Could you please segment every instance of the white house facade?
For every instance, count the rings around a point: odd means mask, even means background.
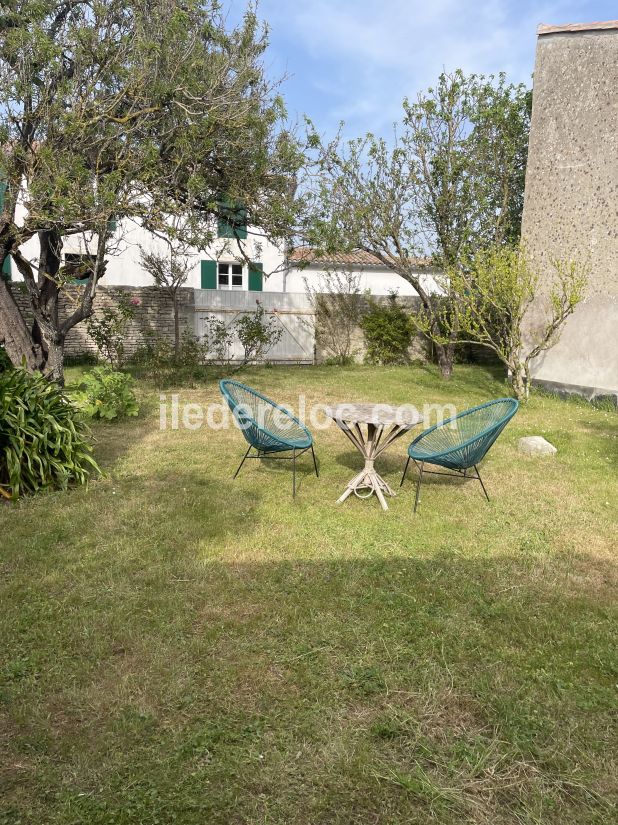
[[[360,250],[347,253],[339,253],[328,255],[318,255],[311,249],[304,246],[289,251],[287,265],[283,270],[282,287],[280,291],[305,292],[307,283],[314,290],[319,291],[327,284],[329,275],[334,272],[349,273],[357,277],[360,290],[376,296],[384,296],[395,293],[401,296],[414,297],[419,295],[411,284],[370,253]],[[435,279],[436,272],[429,259],[418,259],[414,274],[428,293],[440,291]]]
[[[206,250],[190,249],[187,256],[191,265],[185,286],[194,289],[245,292],[289,293],[306,294],[308,282],[317,291],[326,284],[326,275],[332,271],[349,272],[357,276],[361,290],[377,296],[395,292],[402,296],[416,296],[416,291],[409,283],[387,267],[373,255],[363,251],[319,257],[308,247],[287,250],[284,244],[274,244],[257,229],[219,219],[214,233],[217,237]],[[111,234],[105,275],[101,280],[101,286],[145,287],[154,285],[152,277],[141,265],[141,252],[164,251],[168,249],[164,241],[134,221],[124,220],[110,226]],[[93,241],[79,234],[65,238],[62,252],[64,266],[70,270],[71,266],[83,265],[94,252]],[[419,260],[417,273],[429,293],[437,289],[429,260]],[[37,267],[39,246],[36,236],[22,246],[21,252]],[[6,259],[2,276],[16,282],[23,280],[13,262]],[[18,204],[17,222],[24,218],[25,208]],[[3,193],[0,188],[0,208]]]

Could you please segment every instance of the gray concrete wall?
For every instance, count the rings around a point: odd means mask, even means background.
[[[552,259],[576,259],[589,266],[590,283],[587,297],[567,323],[558,343],[535,362],[532,375],[538,381],[585,389],[588,395],[618,390],[618,23],[564,30],[541,27],[538,39],[534,80],[533,107],[522,230],[522,236],[532,263],[541,276],[545,296],[549,288]],[[541,295],[528,319],[528,332],[533,334],[543,316],[544,301]]]

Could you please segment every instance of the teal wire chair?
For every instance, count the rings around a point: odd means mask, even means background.
[[[465,411],[424,431],[410,444],[406,463],[400,485],[403,485],[410,461],[414,461],[418,471],[414,512],[416,512],[419,503],[422,480],[425,473],[451,476],[455,475],[478,480],[488,501],[489,497],[479,472],[478,465],[516,412],[519,406],[518,400],[511,398],[500,398]],[[425,462],[452,471],[447,472],[424,470]],[[473,467],[477,475],[469,475],[467,471]]]
[[[312,435],[306,427],[286,409],[255,390],[237,381],[226,379],[219,381],[220,390],[235,418],[243,435],[249,446],[233,478],[237,477],[247,458],[292,460],[292,478],[293,498],[296,493],[296,459],[309,450],[312,454],[315,473],[319,476]],[[291,456],[280,455],[291,452]],[[256,454],[250,454],[253,448]]]

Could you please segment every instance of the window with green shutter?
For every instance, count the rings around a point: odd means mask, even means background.
[[[255,262],[251,264],[249,271],[248,287],[249,291],[263,291],[263,263]]]
[[[218,236],[222,238],[234,238],[247,239],[247,211],[242,205],[228,200],[224,200],[219,203],[218,230]]]
[[[217,289],[217,262],[214,260],[201,260],[201,289]]]

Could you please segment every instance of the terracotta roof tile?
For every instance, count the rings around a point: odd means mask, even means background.
[[[583,23],[557,25],[550,25],[542,24],[538,26],[537,33],[539,36],[548,34],[561,33],[572,33],[590,31],[618,29],[618,19],[611,21]]]
[[[323,255],[319,255],[313,248],[307,247],[298,247],[291,250],[288,256],[290,263],[308,263],[326,266],[365,266],[384,267],[384,265],[377,256],[363,250],[354,250],[350,252],[342,253],[331,253]],[[415,261],[420,266],[426,267],[432,265],[430,259],[424,258],[420,258]]]

